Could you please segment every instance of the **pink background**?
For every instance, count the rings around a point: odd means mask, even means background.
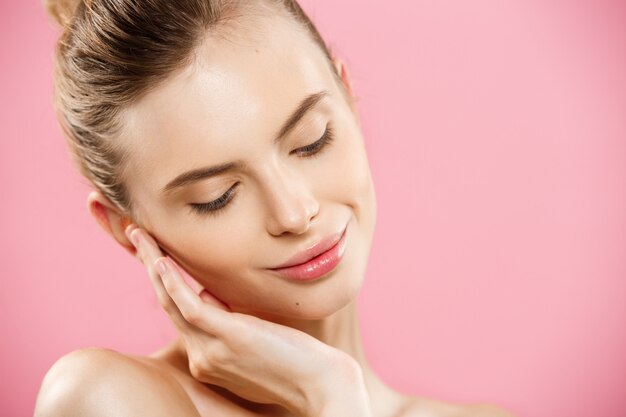
[[[363,128],[377,192],[379,214],[368,274],[358,302],[366,351],[376,371],[392,386],[407,393],[460,402],[491,401],[524,416],[563,417],[626,416],[626,6],[620,1],[401,1],[385,3],[359,0],[326,1],[310,0],[301,2],[335,50],[347,60],[360,101]],[[174,329],[158,305],[144,269],[100,230],[84,208],[88,188],[72,167],[51,109],[51,57],[56,30],[37,0],[0,2],[0,172],[2,184],[0,251],[2,257],[0,407],[2,416],[30,416],[42,375],[60,355],[85,346],[103,346],[130,353],[148,354],[174,337]]]

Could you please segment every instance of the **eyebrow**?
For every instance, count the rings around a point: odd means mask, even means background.
[[[240,161],[236,161],[217,165],[190,170],[179,175],[172,180],[162,189],[162,193],[166,194],[170,193],[175,189],[194,182],[237,169],[244,169],[247,165]],[[279,143],[320,100],[330,93],[326,90],[322,90],[305,97],[279,130],[273,141],[274,144]]]

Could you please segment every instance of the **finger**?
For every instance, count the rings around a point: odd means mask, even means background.
[[[198,296],[206,303],[212,304],[218,307],[224,309],[228,309],[226,310],[231,311],[229,307],[224,303],[216,297],[203,288],[199,293]]]
[[[204,302],[200,296],[194,292],[184,280],[181,273],[177,269],[170,258],[166,257],[161,257],[157,259],[155,266],[161,275],[163,284],[170,297],[174,301],[183,317],[190,323],[210,334],[217,336],[224,335],[227,330],[227,326],[232,324],[232,318],[227,307],[218,299],[213,297],[213,302],[209,303]]]
[[[132,243],[136,246],[138,255],[146,268],[157,297],[159,303],[179,330],[184,332],[190,329],[189,323],[181,313],[175,303],[171,298],[163,285],[161,278],[154,266],[154,260],[163,255],[153,238],[135,225],[131,225],[127,228],[128,236]]]

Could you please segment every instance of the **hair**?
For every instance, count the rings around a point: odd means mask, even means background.
[[[206,37],[207,31],[218,31],[252,9],[253,5],[263,5],[292,19],[324,53],[333,75],[346,99],[347,95],[332,61],[333,55],[313,23],[295,0],[178,0],[44,0],[45,8],[63,29],[56,45],[54,59],[54,107],[71,155],[81,174],[87,179],[123,213],[135,219],[135,210],[123,180],[124,172],[129,160],[129,152],[123,149],[118,138],[121,128],[120,112],[173,73],[191,62],[194,50]]]

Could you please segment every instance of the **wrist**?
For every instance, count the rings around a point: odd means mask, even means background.
[[[319,377],[308,381],[307,387],[303,390],[304,396],[304,405],[303,412],[298,415],[305,417],[366,417],[370,416],[369,396],[366,389],[362,369],[358,362],[348,355],[342,352],[332,358],[330,363],[320,372]]]

